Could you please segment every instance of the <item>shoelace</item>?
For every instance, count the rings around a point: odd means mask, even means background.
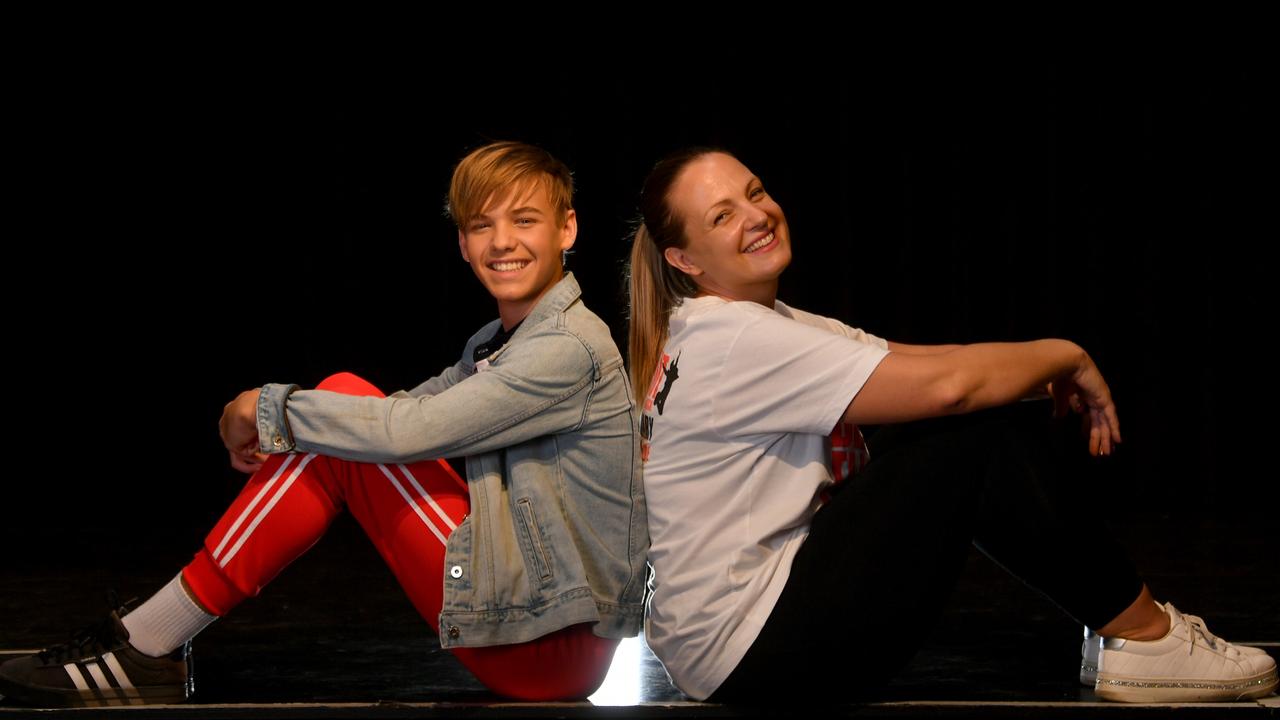
[[[67,641],[39,651],[37,655],[41,662],[46,663],[51,660],[60,663],[66,660],[77,659],[105,651],[114,646],[123,639],[116,630],[116,625],[119,614],[135,601],[131,600],[121,605],[115,590],[108,590],[107,594],[108,604],[111,609],[106,617],[72,633],[71,638]]]
[[[63,643],[52,646],[38,653],[39,659],[43,662],[53,661],[59,663],[65,660],[77,659],[104,651],[115,644],[118,638],[115,629],[114,613],[102,620],[85,627],[73,633],[71,639]]]
[[[1202,618],[1193,615],[1181,614],[1182,624],[1186,627],[1190,640],[1188,654],[1190,655],[1194,650],[1197,634],[1201,637],[1212,650],[1219,650],[1218,642],[1222,643],[1222,651],[1229,656],[1239,655],[1239,650],[1230,643],[1215,636],[1208,630]]]

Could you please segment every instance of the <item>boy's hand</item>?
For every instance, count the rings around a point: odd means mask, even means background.
[[[231,465],[238,470],[248,473],[255,473],[266,462],[267,456],[259,451],[259,444],[256,415],[260,389],[255,388],[241,393],[224,407],[224,412],[219,423],[220,436],[229,452]]]

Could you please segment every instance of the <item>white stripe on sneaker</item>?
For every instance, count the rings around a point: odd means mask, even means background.
[[[405,475],[414,488],[428,503],[451,530],[455,530],[457,526],[422,486],[416,478],[404,464],[396,464]]]
[[[90,689],[83,674],[75,663],[66,663],[63,667],[71,679],[76,688],[81,691],[86,691]]]
[[[256,516],[237,541],[219,563],[219,567],[225,567],[238,552],[264,518],[275,506],[310,462],[318,455],[314,453],[308,453],[293,472]]]
[[[102,656],[103,661],[105,662],[111,674],[115,679],[120,687],[128,698],[140,698],[139,694],[129,679],[113,652],[108,652]]]
[[[118,698],[121,704],[128,705],[133,704],[130,694],[126,691],[116,678],[114,673],[109,666],[103,666],[101,662],[96,662],[91,666],[91,671],[96,670],[95,677],[100,673],[106,681],[104,686],[104,690],[111,690],[114,695]]]
[[[116,692],[109,681],[107,680],[97,662],[93,661],[85,661],[84,666],[88,671],[97,685],[102,694],[103,698],[109,702],[111,698]],[[119,695],[123,700],[123,694]]]
[[[445,536],[441,532],[430,520],[401,484],[384,464],[379,464],[378,466],[414,512],[439,540],[443,544],[447,545],[447,541]]]
[[[264,496],[274,485],[278,479],[297,455],[289,454],[276,472],[257,494],[236,520],[213,552],[213,557],[216,561],[225,547],[248,516]]]

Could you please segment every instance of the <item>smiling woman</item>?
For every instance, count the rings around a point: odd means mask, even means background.
[[[729,299],[771,304],[777,291],[778,277],[791,261],[789,228],[781,208],[766,192],[761,181],[734,157],[721,153],[709,153],[692,160],[687,172],[681,173],[671,189],[674,211],[683,218],[685,235],[705,238],[702,242],[664,248],[663,257],[667,262],[693,279],[703,291]]]
[[[658,162],[645,184],[631,258],[631,372],[636,388],[646,388],[641,441],[654,573],[645,638],[682,692],[719,701],[833,699],[876,690],[904,665],[922,641],[962,567],[970,540],[1095,633],[1085,644],[1081,677],[1107,699],[1135,701],[1227,700],[1268,694],[1276,685],[1275,663],[1265,655],[1211,636],[1200,619],[1156,602],[1120,547],[1109,537],[1088,494],[1079,450],[1064,454],[1072,426],[1049,415],[1081,414],[1091,455],[1107,456],[1122,437],[1109,387],[1087,352],[1066,340],[939,346],[903,345],[789,306],[777,299],[779,277],[791,261],[791,239],[783,211],[744,164],[722,150],[692,149]],[[859,424],[887,424],[864,442]],[[1055,402],[1016,402],[1048,391]],[[1080,537],[1089,538],[1087,561],[1081,559]]]

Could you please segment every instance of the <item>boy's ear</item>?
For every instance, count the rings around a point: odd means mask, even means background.
[[[576,218],[576,211],[571,208],[565,212],[565,221],[561,228],[561,243],[560,248],[562,252],[569,249],[575,244],[578,228]]]
[[[459,249],[462,257],[466,262],[470,262],[469,256],[466,245],[464,232],[460,228],[458,231],[458,239]]]

